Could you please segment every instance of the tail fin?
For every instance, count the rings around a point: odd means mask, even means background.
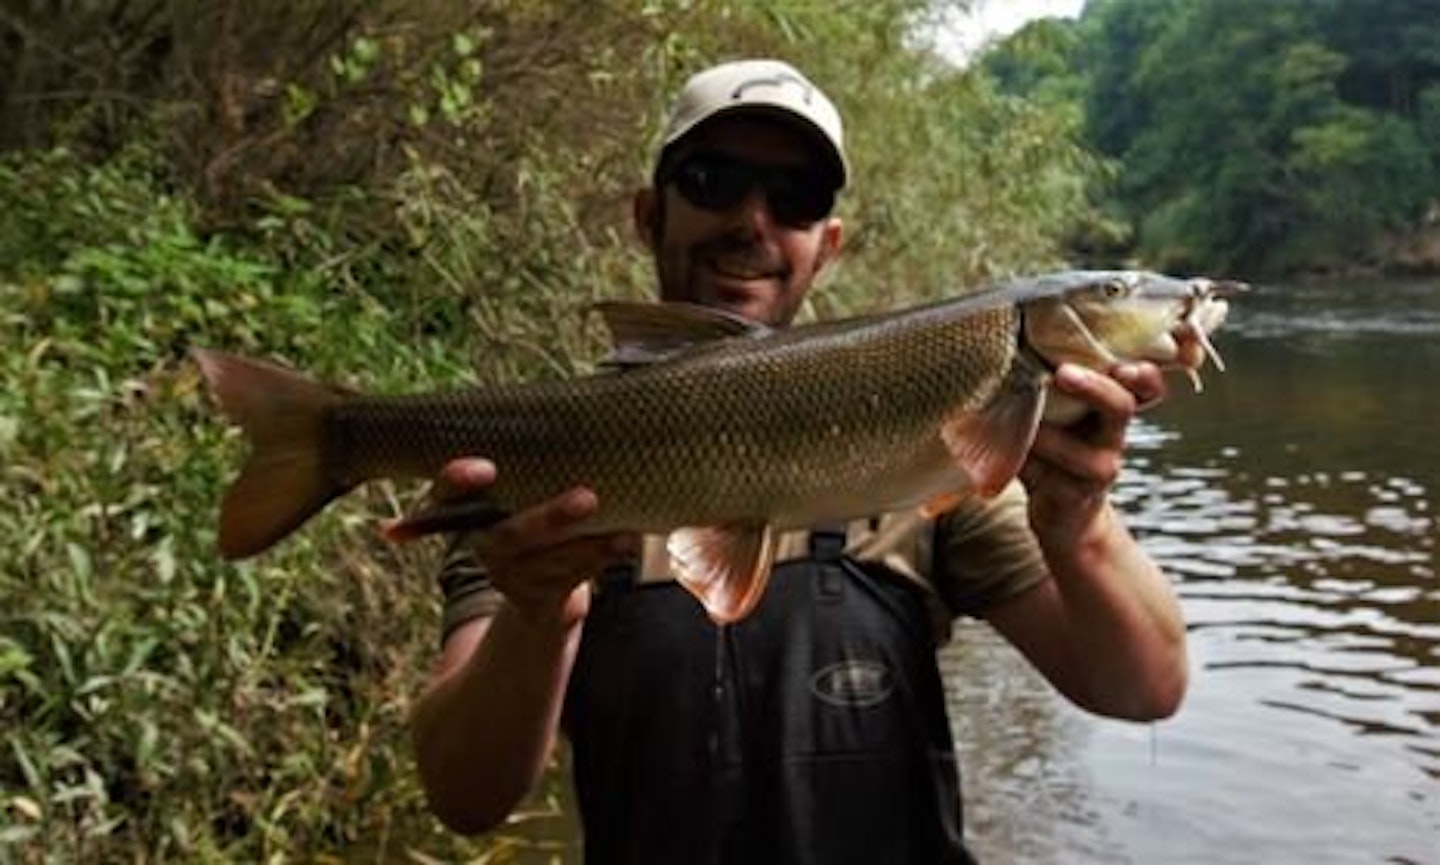
[[[332,500],[348,491],[350,486],[327,475],[324,457],[324,421],[328,409],[344,399],[347,394],[280,366],[203,349],[192,349],[191,353],[226,416],[242,427],[253,452],[238,478],[228,490],[222,504],[219,541],[221,553],[228,559],[244,558],[262,552],[292,532]]]

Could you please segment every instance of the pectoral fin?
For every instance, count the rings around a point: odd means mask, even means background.
[[[942,425],[941,436],[957,465],[968,477],[977,494],[988,497],[996,494],[1019,473],[1033,443],[1044,410],[1046,396],[1045,377],[1032,370],[1016,366],[997,395],[979,411],[958,412]]]
[[[776,549],[776,533],[769,524],[747,523],[716,526],[682,528],[670,533],[666,543],[672,576],[701,602],[712,620],[720,624],[732,623],[744,618],[754,609],[766,587],[774,561]]]

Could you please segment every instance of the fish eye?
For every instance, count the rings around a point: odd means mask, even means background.
[[[1126,296],[1129,292],[1129,287],[1122,279],[1113,279],[1106,282],[1102,287],[1102,292],[1107,299],[1117,299]]]

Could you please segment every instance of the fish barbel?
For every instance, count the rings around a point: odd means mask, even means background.
[[[402,396],[365,396],[331,387],[274,364],[198,349],[192,352],[225,414],[243,428],[253,451],[223,500],[219,548],[227,558],[251,557],[279,541],[334,499],[369,479],[434,476],[449,459],[483,455],[501,467],[486,502],[511,513],[582,484],[595,492],[601,505],[576,534],[623,530],[666,535],[672,575],[699,599],[716,622],[738,621],[752,609],[767,583],[779,531],[917,507],[934,514],[967,494],[994,495],[1018,474],[1041,421],[1067,422],[1081,415],[1085,406],[1046,387],[1052,370],[1066,361],[1101,370],[1129,360],[1179,368],[1177,336],[1189,331],[1223,370],[1208,335],[1222,323],[1235,283],[1133,271],[1072,271],[1019,280],[956,299],[895,312],[773,330],[715,310],[684,304],[613,302],[597,304],[614,340],[613,370],[587,377]]]

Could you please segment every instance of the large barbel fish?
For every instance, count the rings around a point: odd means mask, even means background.
[[[1220,366],[1207,335],[1222,323],[1235,283],[1133,271],[1073,271],[1015,281],[960,298],[897,312],[772,330],[707,308],[678,304],[614,302],[597,305],[615,340],[614,369],[590,377],[405,396],[364,396],[324,385],[280,366],[198,349],[193,354],[225,413],[242,427],[253,449],[250,459],[223,499],[219,545],[226,558],[251,557],[279,541],[334,499],[372,478],[433,477],[448,460],[463,455],[486,455],[501,468],[487,504],[505,512],[521,509],[583,483],[597,494],[601,508],[577,529],[580,535],[621,530],[666,534],[671,570],[719,623],[740,620],[754,607],[768,579],[779,531],[910,508],[938,511],[967,494],[994,495],[1020,471],[1041,420],[1067,422],[1085,408],[1046,387],[1052,370],[1064,361],[1102,370],[1131,359],[1177,367],[1177,336],[1189,330]]]

